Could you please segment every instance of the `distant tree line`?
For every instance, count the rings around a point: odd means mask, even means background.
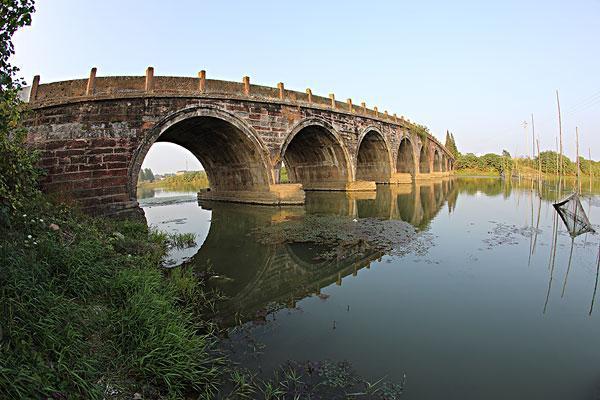
[[[200,189],[209,187],[209,183],[207,175],[205,171],[189,171],[182,174],[169,176],[161,180],[154,180],[154,175],[152,175],[152,180],[148,179],[144,180],[140,177],[138,183],[145,186],[173,188],[187,188]]]
[[[517,171],[532,174],[537,173],[539,166],[539,162],[541,159],[541,169],[543,174],[556,175],[558,170],[557,167],[560,163],[560,155],[554,151],[545,151],[541,152],[539,157],[529,158],[513,158],[507,150],[503,150],[502,154],[489,153],[481,156],[477,156],[472,153],[461,154],[458,150],[453,134],[447,131],[445,146],[456,158],[455,165],[456,170],[481,172],[502,175],[512,175],[513,171]],[[590,175],[591,172],[595,177],[600,177],[600,161],[587,160],[583,157],[580,157],[580,171],[582,175]],[[563,155],[562,161],[563,165],[562,171],[563,175],[568,175],[573,176],[577,174],[576,162],[570,160],[567,156]]]

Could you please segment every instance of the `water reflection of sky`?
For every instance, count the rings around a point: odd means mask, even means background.
[[[239,205],[218,205],[210,212],[191,202],[145,208],[148,222],[162,229],[197,233],[199,247],[189,250],[188,258],[198,251],[192,262],[200,266],[210,257],[213,268],[234,278],[223,287],[234,297],[230,308],[244,310],[248,318],[274,301],[289,306],[268,316],[269,324],[246,323],[245,332],[266,345],[261,357],[242,358],[247,364],[269,370],[287,360],[350,360],[359,372],[375,380],[384,375],[399,382],[406,373],[407,383],[406,399],[458,398],[469,399],[542,398],[546,399],[593,398],[600,390],[600,348],[596,342],[600,332],[598,312],[589,313],[596,277],[596,261],[599,235],[582,235],[576,239],[571,268],[565,285],[571,239],[560,225],[554,269],[550,267],[553,214],[550,202],[558,196],[553,185],[543,186],[541,202],[537,191],[507,185],[496,179],[462,180],[421,184],[409,191],[382,189],[374,198],[320,197],[309,208],[356,217],[401,218],[430,233],[433,244],[425,255],[388,256],[358,259],[354,256],[327,264],[312,262],[309,249],[294,250],[292,246],[263,246],[252,241],[251,227],[303,216],[304,211],[258,210]],[[592,222],[598,222],[598,197],[582,200]],[[530,227],[538,225],[537,238]]]

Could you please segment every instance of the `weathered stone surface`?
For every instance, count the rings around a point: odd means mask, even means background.
[[[154,142],[169,141],[187,148],[201,161],[209,177],[212,198],[253,202],[263,198],[262,204],[296,204],[303,199],[299,185],[308,190],[374,190],[375,183],[401,183],[413,178],[448,175],[454,158],[432,135],[423,141],[418,135],[411,133],[412,123],[365,108],[353,107],[333,99],[287,90],[282,85],[277,89],[242,83],[206,80],[204,73],[197,78],[159,77],[150,72],[147,77],[91,77],[86,79],[39,85],[29,103],[31,111],[28,121],[29,143],[41,152],[40,165],[49,171],[43,184],[46,190],[57,194],[61,199],[79,204],[88,212],[106,214],[129,211],[136,208],[136,186],[139,169],[147,152]],[[279,170],[283,162],[287,166],[290,182],[298,185],[289,187],[279,186]]]

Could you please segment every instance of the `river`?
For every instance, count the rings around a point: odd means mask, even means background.
[[[246,367],[267,372],[288,360],[348,360],[360,374],[374,381],[382,377],[404,383],[403,399],[459,399],[594,399],[600,394],[600,312],[594,307],[599,234],[583,234],[572,241],[560,220],[555,259],[553,263],[553,202],[559,195],[553,182],[508,182],[494,178],[454,178],[401,186],[379,186],[376,193],[307,193],[306,206],[282,208],[219,203],[197,204],[194,192],[175,192],[159,189],[140,192],[140,202],[149,224],[165,231],[196,233],[197,246],[171,252],[166,266],[185,265],[199,271],[212,271],[214,286],[228,296],[221,307],[223,325],[229,326],[234,357]],[[355,238],[342,243],[318,242],[321,232],[306,231],[309,239],[289,242],[280,228],[290,225],[297,230],[310,221],[324,221],[318,229],[343,221],[342,227],[365,226],[375,235],[390,236],[388,229],[406,230],[401,220],[410,224],[412,239],[381,248]],[[600,230],[600,196],[596,187],[591,195],[584,187],[582,204],[596,230]],[[266,226],[279,240],[264,240],[258,236]]]

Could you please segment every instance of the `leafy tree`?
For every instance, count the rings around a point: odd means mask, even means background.
[[[539,159],[541,160],[542,173],[545,173],[554,175],[557,171],[557,166],[560,161],[560,157],[558,153],[554,151],[544,151],[540,153]],[[576,166],[567,156],[563,155],[563,175],[572,175],[576,173]],[[537,166],[538,161],[537,156],[535,160]]]
[[[479,168],[479,160],[477,156],[475,154],[471,153],[466,153],[468,154],[461,155],[457,160],[455,165],[456,169],[474,169]]]
[[[0,221],[7,221],[8,216],[30,198],[33,192],[37,191],[37,181],[41,171],[36,167],[37,155],[25,146],[26,132],[22,127],[23,108],[18,95],[24,84],[23,79],[17,78],[18,68],[10,64],[10,57],[14,52],[12,37],[16,30],[31,23],[31,15],[34,11],[33,0],[3,0],[0,4]]]

